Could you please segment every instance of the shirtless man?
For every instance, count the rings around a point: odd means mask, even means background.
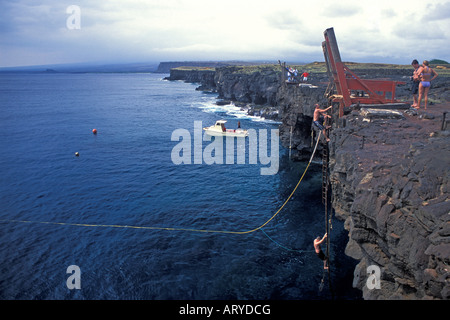
[[[424,109],[426,110],[427,109],[428,99],[428,93],[431,85],[431,81],[433,81],[438,75],[434,70],[429,67],[429,62],[426,60],[424,60],[422,65],[417,71],[420,77],[421,83],[420,81],[419,88],[419,94],[418,101],[416,109],[420,109],[420,106],[423,95],[425,98],[425,105]]]
[[[420,81],[420,77],[418,73],[417,72],[419,68],[419,62],[415,59],[414,59],[411,64],[412,65],[414,69],[413,74],[411,78],[412,81],[411,88],[412,93],[413,97],[413,102],[412,107],[417,107],[417,97],[419,86]]]
[[[326,113],[332,106],[329,107],[325,109],[320,109],[320,108],[319,104],[315,104],[315,110],[313,116],[313,124],[322,131],[325,137],[327,142],[328,142],[331,140],[327,137],[325,128],[329,128],[329,126],[324,127],[324,124],[326,124],[326,119],[326,118],[330,118],[332,117],[326,114]],[[323,123],[321,123],[320,118],[322,115],[325,119],[323,122]]]
[[[322,239],[321,240],[320,236],[315,239],[313,243],[315,251],[319,258],[319,259],[323,260],[324,264],[324,269],[327,270],[328,268],[327,264],[328,260],[328,259],[323,252],[320,246],[320,244],[322,244],[327,237],[327,233],[326,232]]]

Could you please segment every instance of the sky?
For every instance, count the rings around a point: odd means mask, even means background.
[[[262,0],[43,0],[0,0],[0,67],[74,63],[119,63],[203,60],[225,61],[234,60],[294,61],[301,62],[324,61],[321,44],[324,39],[323,32],[333,26],[343,61],[411,64],[412,59],[425,60],[442,59],[450,62],[450,0]],[[71,9],[73,5],[79,8],[79,13]]]

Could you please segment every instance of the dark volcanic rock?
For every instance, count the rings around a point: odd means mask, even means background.
[[[291,148],[297,152],[293,154],[293,159],[303,160],[309,158],[313,150],[312,135],[312,124],[314,109],[314,105],[318,103],[325,107],[327,100],[324,95],[326,88],[325,84],[312,87],[287,84],[283,84],[279,89],[277,95],[277,101],[282,123],[280,127],[280,138],[283,145],[288,147],[291,143]],[[291,127],[292,129],[292,139],[291,136]]]
[[[409,117],[405,120],[388,119],[381,121],[363,122],[363,116],[353,114],[347,117],[346,127],[333,130],[331,149],[331,176],[334,200],[333,205],[337,215],[346,221],[349,237],[346,254],[360,260],[355,272],[354,286],[361,289],[365,299],[449,299],[450,261],[450,183],[449,179],[450,153],[449,133],[439,131],[439,121],[422,120],[418,117]],[[369,290],[366,284],[367,275],[366,268],[374,263],[381,268],[381,289]],[[362,138],[365,142],[361,148]]]
[[[280,73],[276,71],[273,67],[261,67],[257,70],[253,72],[246,72],[247,68],[236,66],[234,67],[227,67],[217,68],[216,73],[215,81],[220,98],[241,102],[259,105],[265,105],[276,106],[276,96],[280,82]]]
[[[175,68],[170,70],[170,76],[165,78],[167,80],[172,80],[170,81],[178,80],[182,80],[189,83],[199,83],[202,85],[196,90],[215,92],[216,90],[215,82],[214,78],[216,73],[214,69],[210,68],[197,68],[187,69],[179,68]]]

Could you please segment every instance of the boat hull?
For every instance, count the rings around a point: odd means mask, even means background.
[[[239,129],[235,130],[231,129],[227,129],[226,131],[221,131],[214,129],[209,128],[211,127],[207,127],[202,129],[206,132],[205,133],[211,136],[217,136],[236,137],[244,137],[248,136],[248,131],[246,130]]]

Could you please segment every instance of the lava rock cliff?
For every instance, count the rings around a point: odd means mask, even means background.
[[[330,146],[330,158],[331,184],[333,192],[333,207],[338,217],[345,220],[345,225],[349,233],[349,241],[346,248],[346,254],[360,261],[355,270],[353,285],[362,290],[364,299],[448,299],[450,295],[450,189],[449,176],[450,154],[450,131],[441,131],[441,120],[438,115],[426,118],[419,115],[407,115],[402,119],[379,119],[368,122],[359,112],[354,112],[346,117],[345,126],[333,129]],[[371,289],[366,285],[367,269],[372,264],[381,268],[381,289]]]

